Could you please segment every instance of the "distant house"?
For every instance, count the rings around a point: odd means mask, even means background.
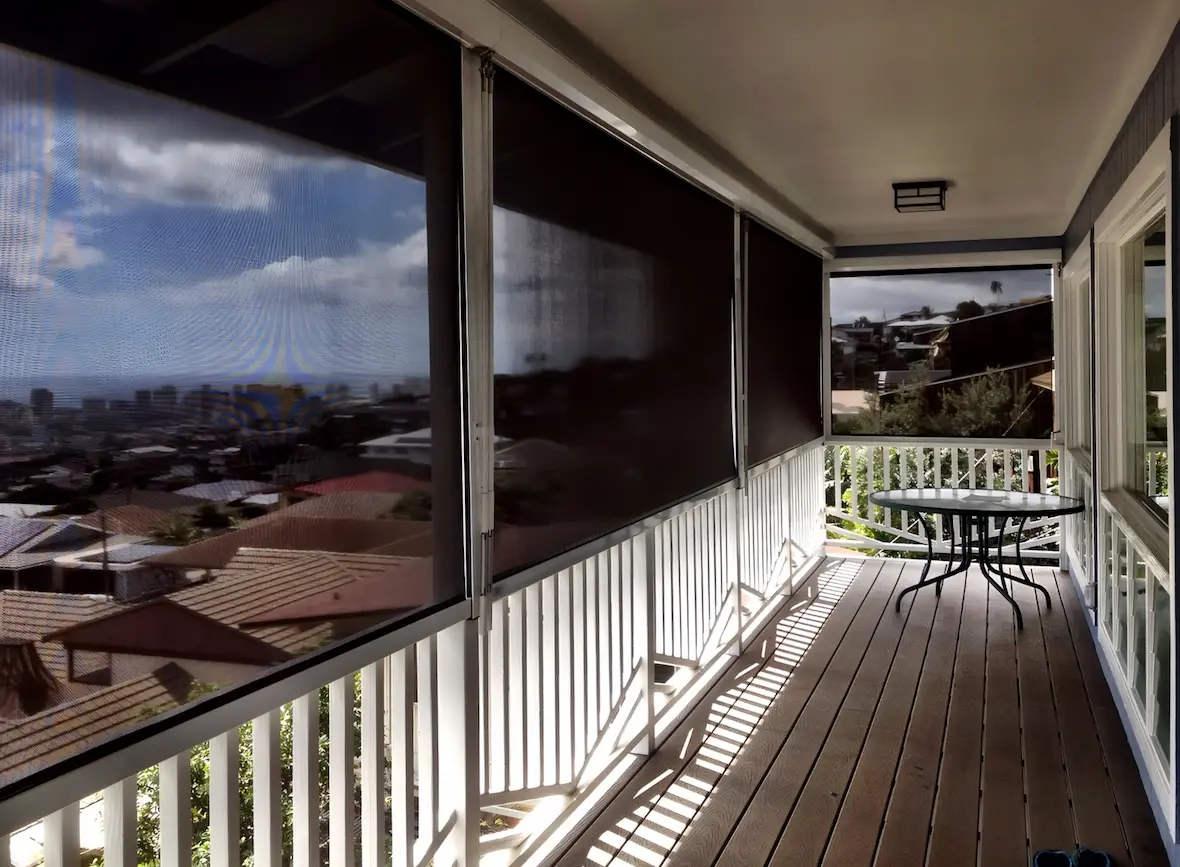
[[[363,457],[374,459],[400,459],[424,465],[431,465],[432,436],[430,427],[404,433],[396,433],[363,442]],[[511,443],[509,439],[497,435],[493,440],[494,448],[498,449]]]
[[[232,479],[218,481],[194,485],[174,491],[177,495],[194,500],[218,503],[231,503],[251,495],[274,490],[274,485],[270,483],[250,480]]]
[[[364,552],[427,533],[431,525],[427,522],[396,520],[371,520],[344,518],[289,517],[279,513],[274,519],[251,524],[238,530],[206,539],[147,560],[145,564],[182,572],[199,570],[210,571],[224,568],[243,548],[271,548],[291,551],[353,553]]]
[[[415,491],[423,491],[431,489],[429,481],[397,473],[380,470],[372,470],[361,473],[324,479],[316,482],[299,485],[287,492],[289,501],[294,502],[310,497],[318,497],[334,494],[358,494],[363,493],[404,494]]]

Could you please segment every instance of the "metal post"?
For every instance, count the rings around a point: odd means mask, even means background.
[[[655,613],[656,603],[655,592],[656,570],[653,531],[649,529],[635,539],[634,543],[640,550],[633,550],[632,566],[635,571],[635,590],[633,616],[638,629],[635,638],[635,654],[638,658],[640,669],[639,676],[641,692],[638,712],[643,723],[643,735],[632,751],[639,755],[650,755],[655,749],[654,721],[655,717],[654,697],[655,691]]]
[[[493,575],[491,552],[494,523],[494,456],[493,267],[493,213],[491,152],[493,83],[495,72],[492,52],[485,50],[464,50],[461,81],[463,174],[462,181],[462,236],[464,267],[463,314],[460,319],[461,342],[464,364],[464,425],[469,473],[466,481],[469,560],[473,617],[480,618],[483,631],[490,627],[486,602]]]
[[[733,437],[738,490],[727,498],[730,595],[731,616],[736,628],[735,639],[729,650],[736,657],[743,652],[742,587],[745,581],[749,536],[748,515],[749,511],[747,458],[748,432],[746,377],[748,367],[747,340],[748,328],[745,290],[748,267],[746,218],[736,209],[734,215],[734,281],[732,326]]]

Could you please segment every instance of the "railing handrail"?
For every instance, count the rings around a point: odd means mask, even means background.
[[[873,436],[833,436],[826,439],[825,444],[836,446],[893,446],[967,448],[1001,448],[1035,450],[1053,450],[1058,447],[1049,439],[946,437],[921,437]]]

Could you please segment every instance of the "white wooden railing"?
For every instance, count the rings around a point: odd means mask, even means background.
[[[105,867],[133,867],[142,848],[164,867],[207,861],[215,867],[240,864],[249,853],[254,865],[400,865],[512,863],[535,857],[595,792],[633,770],[632,755],[652,750],[781,600],[781,591],[821,559],[823,546],[823,445],[817,442],[751,470],[745,490],[731,483],[562,557],[552,568],[530,569],[494,586],[487,615],[475,622],[467,601],[430,614],[232,703],[142,739],[134,749],[90,764],[80,779],[101,782],[101,818],[80,822],[80,798],[63,805],[16,837],[39,839],[46,867],[75,867],[79,850],[102,848]],[[146,783],[158,788],[159,815],[137,823],[137,794]],[[151,766],[133,762],[151,751],[172,757]],[[52,790],[81,793],[76,775]],[[0,835],[0,864],[7,864],[9,837]],[[0,814],[7,820],[32,807],[20,805]],[[291,690],[322,673],[303,695]],[[99,840],[81,840],[82,828]],[[239,713],[230,728],[217,726]]]
[[[1064,546],[1066,552],[1069,570],[1089,607],[1093,609],[1096,604],[1096,586],[1094,566],[1094,524],[1095,520],[1091,458],[1088,453],[1075,449],[1062,449],[1060,453],[1060,488],[1062,494],[1082,500],[1085,505],[1084,512],[1064,517],[1062,521]]]
[[[1173,639],[1172,582],[1167,560],[1166,531],[1149,523],[1156,520],[1133,503],[1134,495],[1122,490],[1101,493],[1098,514],[1097,600],[1099,645],[1113,675],[1112,687],[1121,693],[1122,703],[1130,717],[1129,736],[1136,741],[1162,804],[1172,802],[1171,754],[1175,743],[1175,722],[1172,712],[1173,675],[1171,669]]]
[[[829,441],[825,458],[827,530],[831,545],[886,554],[927,552],[927,536],[915,515],[873,506],[868,499],[873,491],[897,488],[973,488],[1019,491],[1032,489],[1056,493],[1058,483],[1052,471],[1057,455],[1048,442],[1011,440],[950,440],[894,438],[872,439],[858,437]],[[1023,527],[1022,556],[1030,562],[1058,561],[1059,523],[1056,519],[1029,520]],[[955,531],[950,520],[936,515],[929,524],[933,532],[932,547],[936,556],[949,555]],[[1005,538],[1014,543],[1019,526],[1013,521],[1004,525]]]

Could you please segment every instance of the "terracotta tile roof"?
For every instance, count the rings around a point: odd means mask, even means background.
[[[134,505],[168,512],[174,514],[186,511],[194,511],[198,504],[194,503],[193,499],[167,491],[144,489],[123,489],[108,492],[93,498],[97,508],[104,509],[127,505]]]
[[[603,529],[601,525],[584,522],[572,522],[550,525],[524,527],[502,524],[496,526],[493,538],[493,570],[498,574],[515,571],[557,555],[601,534]],[[372,548],[369,553],[398,556],[429,557],[433,552],[433,537],[431,532]]]
[[[294,504],[286,508],[251,520],[244,526],[251,526],[291,517],[369,519],[384,518],[401,500],[404,494],[383,492],[340,492],[310,498]]]
[[[45,636],[46,640],[60,642],[68,649],[184,660],[196,660],[258,666],[277,664],[290,658],[289,654],[270,644],[167,597],[163,597],[63,629]]]
[[[413,491],[430,490],[430,482],[383,470],[375,470],[355,475],[327,479],[295,488],[297,492],[319,495],[335,493],[407,493]]]
[[[91,597],[61,593],[4,590],[0,592],[0,634],[20,638],[40,640],[46,635],[77,623],[98,617],[119,609],[115,603]]]
[[[148,565],[172,568],[197,569],[221,569],[227,565],[239,549],[246,547],[350,553],[365,552],[377,547],[419,535],[429,529],[429,522],[335,518],[319,518],[283,517],[276,520],[251,526],[202,541],[143,562]]]
[[[96,530],[104,530],[109,533],[137,536],[147,536],[157,527],[175,517],[173,513],[164,510],[134,504],[110,507],[79,517],[77,523]]]
[[[230,570],[213,580],[178,592],[169,597],[176,602],[231,626],[235,626],[282,605],[294,602],[351,583],[364,576],[387,571],[403,562],[401,558],[304,553],[302,557],[262,571]],[[281,626],[252,630],[256,637],[289,651],[296,652],[318,643],[331,633],[327,628],[310,633],[308,629]]]
[[[368,576],[281,606],[244,622],[241,626],[248,628],[305,623],[318,623],[379,614],[391,615],[419,608],[433,601],[433,575],[432,560],[428,558],[415,558],[382,573]]]
[[[191,676],[176,664],[167,664],[153,673],[141,676],[112,687],[100,689],[91,694],[27,718],[5,729],[0,740],[0,785],[7,784],[123,733],[151,715],[176,707],[187,699],[192,682]]]

